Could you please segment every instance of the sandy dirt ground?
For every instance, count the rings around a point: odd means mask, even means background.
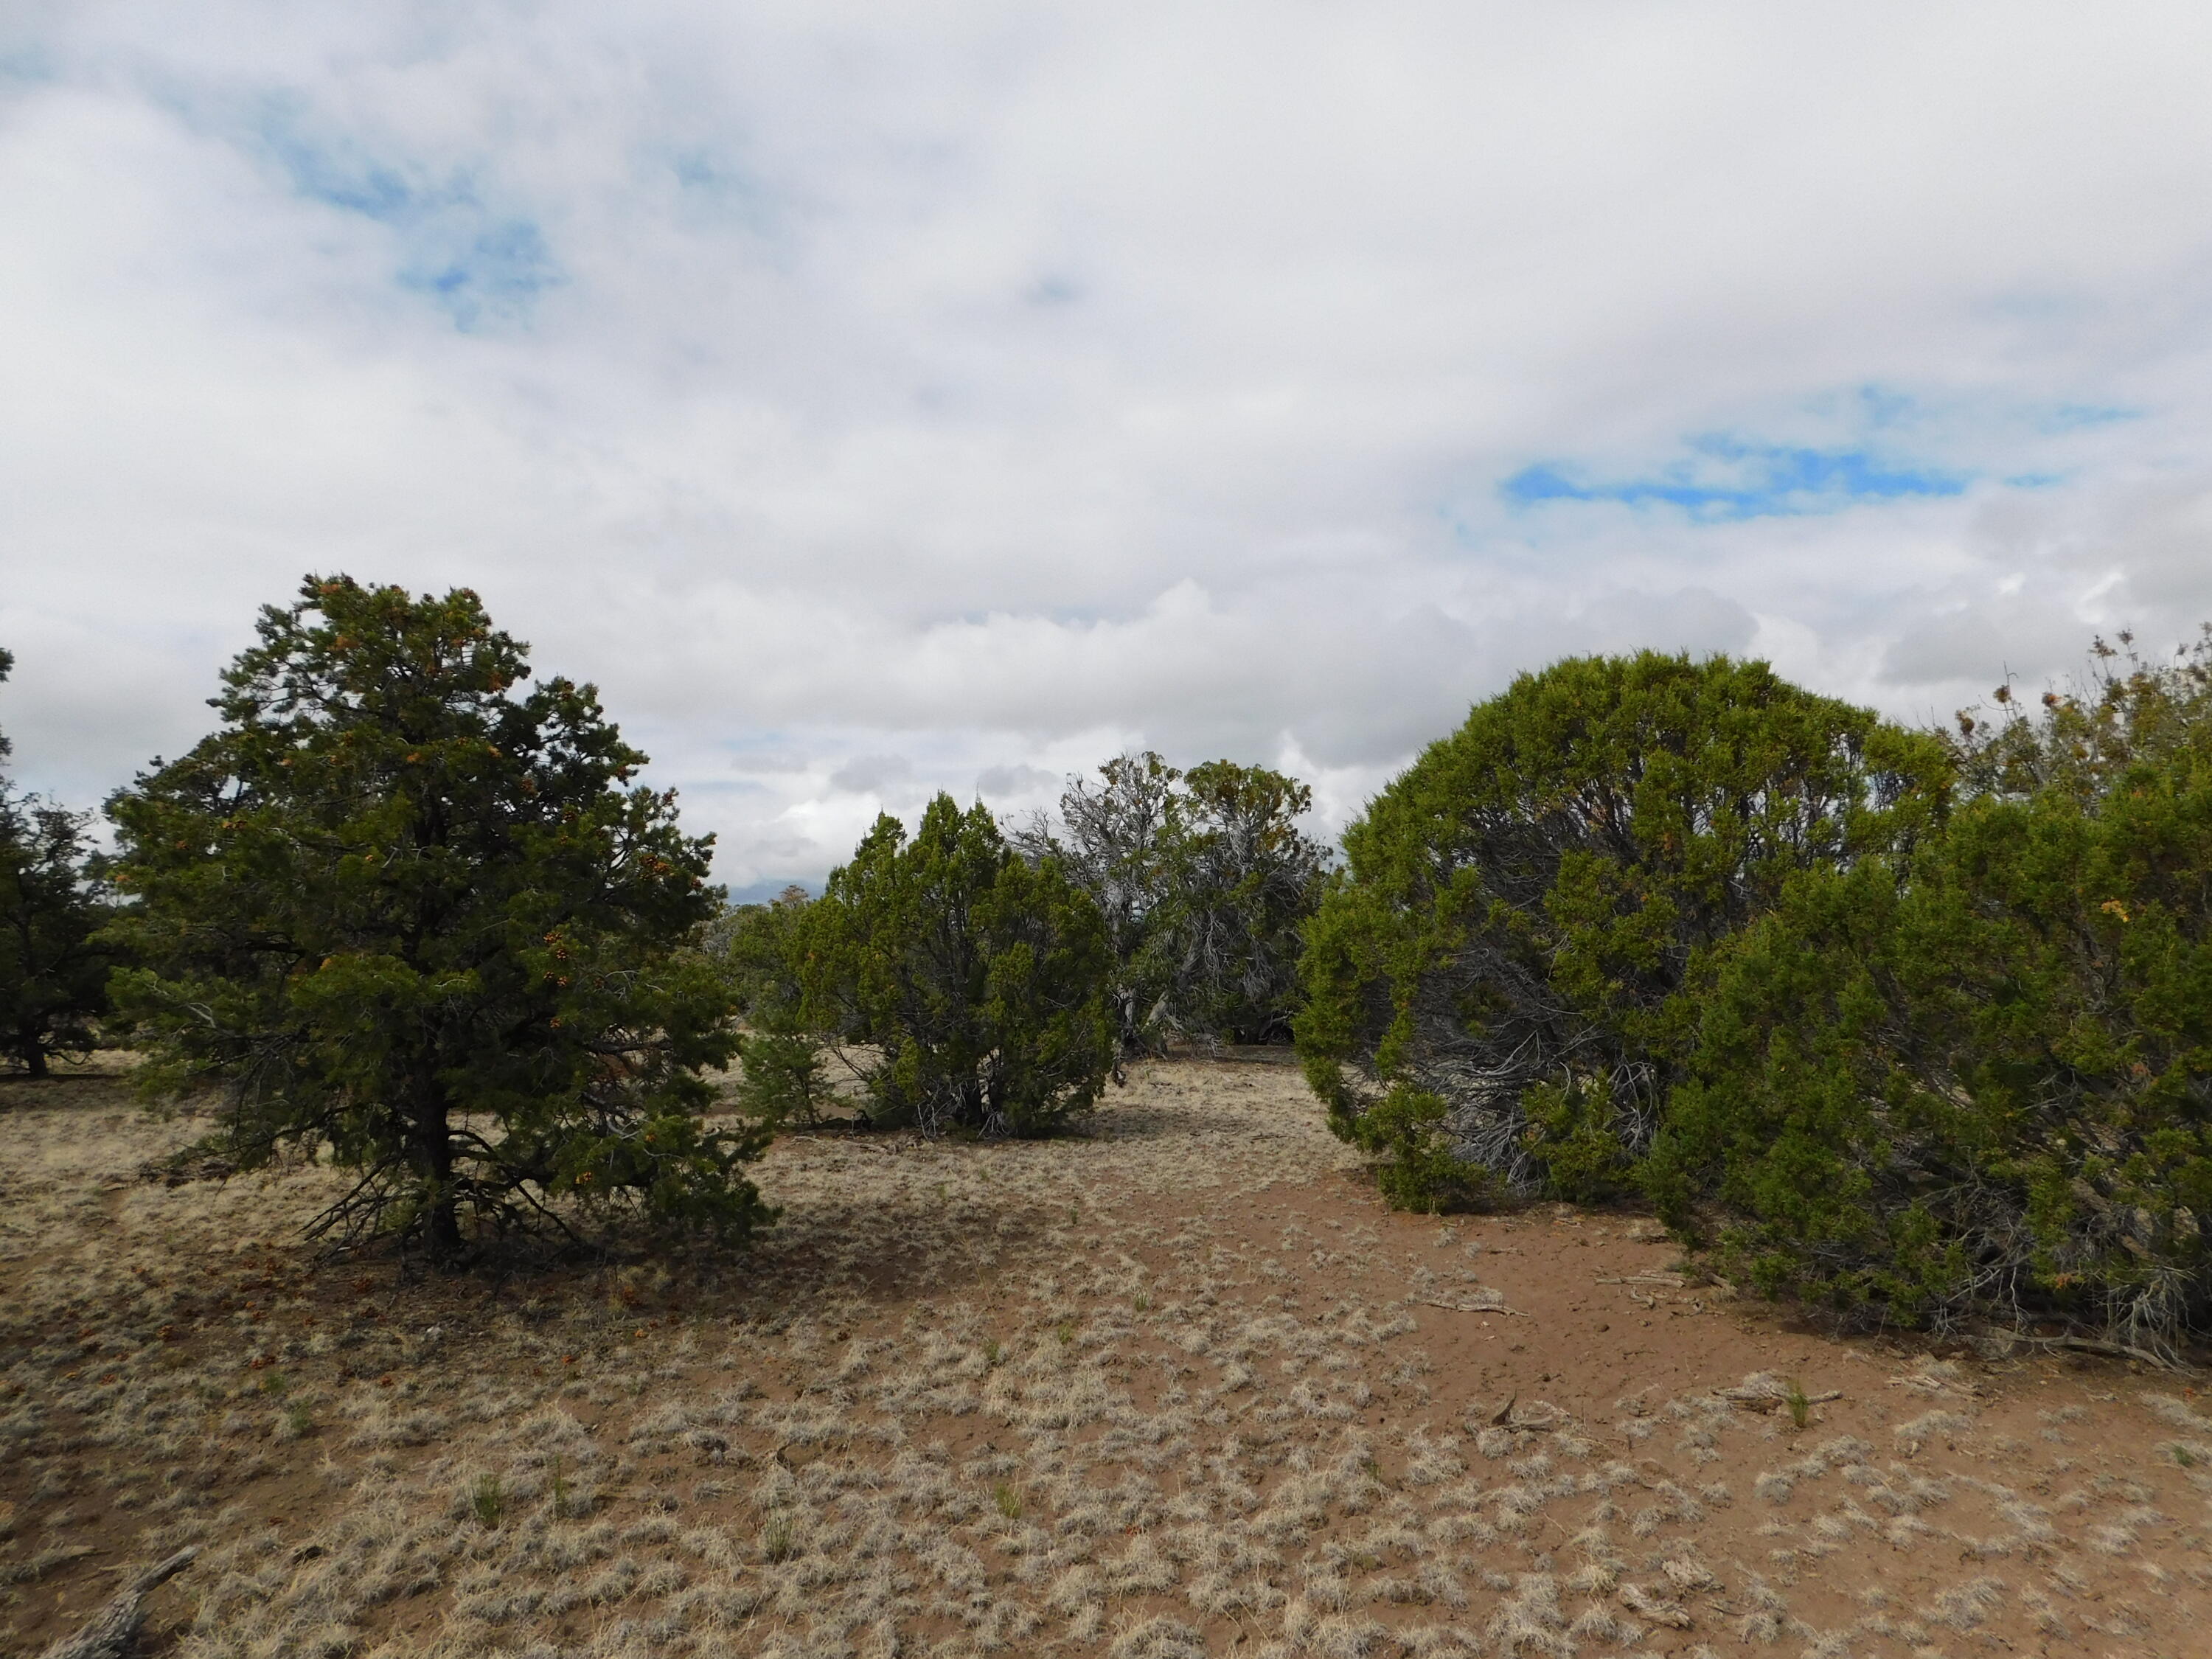
[[[333,1178],[321,1169],[175,1183],[142,1172],[208,1126],[145,1115],[108,1079],[0,1083],[0,1651],[31,1654],[87,1617],[132,1569],[193,1542],[200,1559],[155,1597],[143,1650],[187,1656],[1109,1655],[1114,1659],[1471,1655],[2171,1656],[2212,1655],[2212,1408],[2192,1377],[2082,1355],[1947,1353],[1908,1340],[1839,1340],[1693,1276],[1646,1219],[1544,1206],[1504,1216],[1422,1218],[1386,1212],[1287,1065],[1194,1060],[1139,1066],[1080,1139],[998,1146],[789,1135],[760,1169],[782,1222],[744,1252],[438,1278],[382,1261],[320,1260],[296,1235]]]

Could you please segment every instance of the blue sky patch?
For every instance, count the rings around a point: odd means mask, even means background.
[[[446,309],[461,330],[472,331],[489,317],[520,318],[540,292],[565,280],[535,223],[516,220],[486,225],[461,248],[441,250],[402,269],[398,279],[403,286],[428,295]]]
[[[1866,502],[1958,495],[1968,486],[1971,475],[1884,459],[1863,447],[1823,448],[1753,443],[1723,435],[1692,440],[1690,456],[1644,476],[1605,480],[1567,462],[1541,462],[1506,478],[1500,492],[1514,506],[1532,507],[1562,501],[1614,503],[1634,507],[1672,507],[1705,521],[1831,512]]]
[[[501,210],[485,199],[472,170],[455,167],[440,173],[423,164],[380,157],[354,138],[311,130],[310,114],[297,100],[269,100],[257,113],[253,133],[264,152],[283,169],[297,194],[391,228],[399,243],[400,258],[392,276],[400,287],[439,306],[464,332],[474,331],[494,320],[525,321],[539,294],[568,280],[538,225],[526,216]]]
[[[2069,431],[2114,424],[2142,418],[2142,411],[2127,407],[2080,404],[2062,404],[2052,411],[2045,423],[2050,430]]]

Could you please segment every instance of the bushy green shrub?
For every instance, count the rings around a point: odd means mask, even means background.
[[[631,1212],[657,1223],[738,1233],[767,1213],[740,1170],[764,1138],[711,1124],[712,1092],[698,1073],[731,1056],[730,994],[711,963],[684,947],[714,910],[707,841],[681,835],[672,796],[629,785],[645,757],[623,743],[589,688],[554,678],[522,695],[526,648],[496,630],[469,590],[420,599],[341,578],[307,580],[295,605],[263,611],[258,641],[224,673],[221,727],[181,758],[143,775],[108,805],[123,847],[114,880],[129,902],[114,929],[143,966],[118,976],[118,1001],[155,1054],[149,1086],[220,1085],[229,1156],[250,1167],[289,1147],[328,1152],[358,1177],[315,1224],[348,1235],[389,1229],[448,1258],[462,1249],[471,1225],[500,1230],[580,1212]]]
[[[1390,785],[1344,836],[1350,864],[1308,926],[1297,1038],[1303,1062],[1338,1132],[1381,1155],[1397,1196],[1420,1202],[1422,1189],[1480,1190],[1478,1178],[1445,1175],[1451,1164],[1473,1164],[1510,1187],[1589,1199],[1631,1186],[1698,1024],[1698,999],[1721,946],[1776,902],[1790,876],[1905,846],[1941,816],[1949,763],[1939,743],[1784,682],[1763,664],[1646,653],[1568,660],[1517,680]]]
[[[1911,857],[1807,872],[1729,954],[1705,1001],[1697,1049],[1649,1164],[1649,1183],[1673,1221],[1692,1229],[1717,1205],[1722,1251],[1762,1287],[1824,1299],[1863,1318],[1946,1322],[1970,1314],[2052,1315],[2097,1324],[2131,1344],[2161,1348],[2212,1309],[2212,712],[2203,648],[2175,665],[2100,675],[2086,692],[2051,695],[2037,714],[2009,711],[1986,728],[1962,720],[1961,769],[1976,793]]]
[[[910,842],[900,822],[884,815],[808,910],[793,941],[804,1026],[840,1046],[865,1081],[874,1119],[938,1133],[957,1129],[989,1136],[1046,1134],[1092,1104],[1111,1065],[1110,954],[1099,909],[1048,858],[1033,863],[1017,854],[981,805],[963,813],[943,793],[932,801]]]

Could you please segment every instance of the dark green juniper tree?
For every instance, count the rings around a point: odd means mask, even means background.
[[[1099,909],[1049,859],[1031,864],[1012,848],[981,805],[963,814],[946,794],[933,800],[911,842],[898,820],[884,815],[804,915],[793,948],[806,1027],[843,1048],[866,1081],[876,1121],[994,1136],[1046,1134],[1093,1103],[1112,1063],[1113,1036],[1109,1008],[1111,958]]]
[[[70,811],[36,795],[18,793],[0,773],[0,1055],[24,1068],[33,1079],[47,1076],[52,1057],[83,1055],[95,1045],[96,1023],[107,1008],[106,982],[118,957],[99,933],[107,917],[97,865],[88,836],[88,815]],[[0,649],[0,681],[6,680],[14,663],[11,654]],[[12,752],[9,741],[0,733],[0,763]]]
[[[1729,956],[1706,999],[1695,1050],[1647,1170],[1646,1182],[1678,1228],[1716,1237],[1724,1260],[1767,1290],[1815,1297],[1857,1319],[1946,1323],[1970,1315],[2065,1319],[2093,1325],[2131,1348],[2157,1353],[2212,1319],[2212,635],[2168,665],[2123,661],[2101,644],[2089,682],[2024,710],[2007,687],[1994,716],[1962,715],[1955,746],[1966,799],[1911,856],[1804,872]]]
[[[143,965],[118,975],[118,1000],[155,1050],[149,1087],[217,1084],[227,1092],[228,1152],[250,1166],[290,1147],[328,1153],[358,1178],[313,1224],[316,1234],[391,1231],[447,1260],[483,1230],[628,1210],[658,1224],[740,1232],[766,1214],[739,1166],[760,1151],[763,1133],[714,1128],[702,1118],[712,1092],[697,1073],[732,1054],[728,991],[704,956],[683,947],[717,908],[707,879],[710,840],[681,834],[672,796],[629,784],[645,757],[623,742],[587,687],[554,678],[524,694],[526,647],[493,628],[473,592],[419,598],[340,577],[307,580],[294,605],[264,609],[257,643],[224,672],[221,728],[177,762],[156,765],[108,804],[123,846],[114,879],[129,904],[115,931]]]
[[[1632,1185],[1698,1026],[1701,994],[1727,941],[1776,903],[1791,874],[1901,848],[1941,816],[1949,764],[1937,741],[1788,684],[1763,664],[1648,653],[1566,660],[1517,679],[1391,784],[1344,836],[1350,866],[1309,926],[1302,975],[1309,1000],[1296,1024],[1300,1056],[1339,1133],[1382,1155],[1384,1185],[1397,1200],[1423,1206],[1471,1199],[1491,1180],[1582,1200]]]

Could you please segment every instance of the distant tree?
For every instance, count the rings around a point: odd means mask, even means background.
[[[767,1126],[815,1125],[836,1099],[818,1036],[807,1028],[799,975],[803,963],[802,934],[812,901],[805,888],[788,885],[770,902],[732,907],[710,929],[710,948],[722,965],[744,1024],[738,1048],[742,1071],[735,1097],[744,1112]]]
[[[0,1053],[36,1077],[47,1076],[52,1057],[82,1057],[97,1045],[97,1022],[109,1007],[106,986],[118,956],[100,933],[108,918],[88,835],[89,815],[69,811],[33,796],[15,794],[0,780]]]
[[[900,822],[884,815],[805,912],[793,950],[805,1026],[838,1045],[865,1081],[877,1121],[913,1123],[933,1133],[957,1128],[988,1136],[1044,1134],[1091,1105],[1112,1062],[1112,1030],[1108,1006],[1111,960],[1099,908],[1048,858],[1033,864],[1017,854],[981,805],[964,814],[943,793],[931,802],[911,842]]]
[[[1155,915],[1163,900],[1164,854],[1174,787],[1182,775],[1153,752],[1118,756],[1098,767],[1098,782],[1073,775],[1060,799],[1058,824],[1040,815],[1014,832],[1012,842],[1032,864],[1052,859],[1094,902],[1102,918],[1115,969],[1112,996],[1118,1048],[1123,1055],[1141,1052],[1158,1010],[1159,988],[1138,964],[1152,935]]]
[[[107,1010],[106,981],[116,963],[116,952],[97,936],[107,917],[88,830],[88,817],[19,790],[0,772],[0,1054],[37,1077],[47,1076],[51,1058],[88,1054],[96,1042],[95,1021]],[[12,671],[13,655],[0,649],[0,682]],[[0,762],[12,753],[10,741],[0,732]]]
[[[706,929],[707,948],[722,966],[739,1014],[748,1024],[762,1030],[795,1030],[800,990],[791,969],[794,941],[813,901],[803,886],[787,885],[771,902],[728,906]]]
[[[683,948],[716,909],[707,880],[710,840],[681,835],[672,796],[629,784],[645,759],[605,720],[592,688],[555,678],[521,696],[526,647],[494,629],[471,591],[420,598],[340,578],[307,580],[295,605],[263,610],[258,641],[224,673],[221,727],[178,762],[158,763],[108,804],[123,846],[114,879],[131,902],[117,929],[143,965],[118,975],[119,1000],[155,1050],[151,1085],[221,1085],[231,1153],[251,1166],[289,1146],[327,1151],[357,1178],[314,1224],[315,1232],[388,1230],[450,1259],[473,1232],[611,1212],[640,1212],[653,1222],[741,1231],[765,1213],[740,1169],[764,1137],[708,1124],[712,1092],[697,1073],[731,1057],[730,993],[704,955]]]
[[[1312,799],[1305,785],[1267,769],[1216,760],[1182,773],[1149,751],[1118,757],[1099,766],[1097,781],[1073,777],[1060,800],[1058,822],[1038,818],[1015,833],[1015,842],[1030,859],[1055,858],[1103,912],[1115,964],[1115,999],[1118,1038],[1124,1055],[1153,1050],[1170,1037],[1261,1042],[1285,1032],[1296,998],[1300,926],[1318,901],[1328,851],[1297,827]]]
[[[1171,797],[1159,866],[1158,898],[1143,956],[1146,980],[1163,988],[1159,1006],[1164,1021],[1184,1034],[1251,1042],[1282,1040],[1297,1003],[1302,925],[1319,902],[1330,854],[1297,826],[1312,805],[1308,786],[1269,769],[1217,760],[1192,768]]]
[[[1942,814],[1949,767],[1939,743],[1784,682],[1763,664],[1649,653],[1563,660],[1474,708],[1459,732],[1432,745],[1345,834],[1350,868],[1309,927],[1297,1042],[1309,1076],[1340,1133],[1384,1156],[1384,1182],[1400,1202],[1461,1200],[1492,1180],[1579,1200],[1632,1185],[1694,1032],[1717,949],[1775,904],[1793,873],[1902,848]]]

